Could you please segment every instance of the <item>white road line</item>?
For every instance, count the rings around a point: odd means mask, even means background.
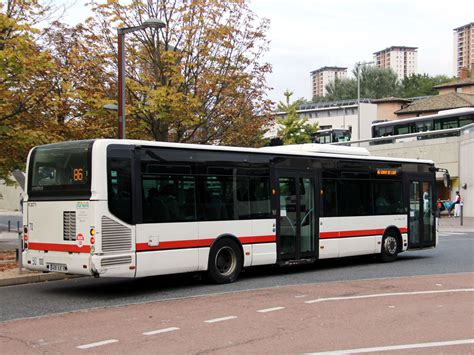
[[[352,354],[374,352],[391,351],[411,349],[422,348],[434,347],[449,346],[457,345],[472,344],[474,343],[474,339],[466,339],[464,340],[459,340],[439,342],[424,343],[412,344],[400,345],[380,347],[366,348],[353,349],[339,350],[326,352],[322,352],[308,353],[310,355],[319,355],[342,354]]]
[[[93,343],[89,344],[81,345],[82,346],[77,346],[78,349],[87,349],[91,348],[105,345],[118,342],[118,340],[114,339],[108,339],[110,340],[106,340]]]
[[[264,313],[280,310],[285,309],[285,307],[273,307],[275,308],[270,308],[258,310],[256,311],[260,313]]]
[[[238,317],[236,316],[229,316],[225,317],[214,319],[203,321],[206,323],[214,323],[228,320],[235,319]]]
[[[411,295],[431,294],[444,293],[468,292],[473,292],[474,288],[467,289],[460,289],[442,290],[420,291],[409,292],[391,293],[376,294],[355,296],[341,297],[323,298],[312,300],[305,301],[305,303],[309,304],[329,301],[350,300],[357,299],[361,299],[383,297]]]
[[[167,328],[156,330],[150,331],[142,333],[144,335],[153,335],[170,332],[175,331],[181,329],[177,327],[169,327],[171,328]]]

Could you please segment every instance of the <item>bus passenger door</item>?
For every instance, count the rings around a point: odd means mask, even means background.
[[[431,176],[415,175],[407,177],[408,207],[408,248],[423,248],[432,247],[436,245],[435,230],[435,216],[433,207],[434,203],[434,183]]]
[[[316,202],[317,180],[315,175],[284,170],[277,170],[273,179],[276,190],[277,228],[276,227],[278,261],[284,261],[317,258],[319,241],[318,236],[318,230],[319,226],[318,222],[319,212],[316,207]]]

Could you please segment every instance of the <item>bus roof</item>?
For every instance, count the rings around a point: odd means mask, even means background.
[[[458,108],[456,109],[444,110],[439,112],[436,114],[417,117],[411,118],[406,118],[386,121],[372,124],[372,127],[377,127],[391,125],[404,124],[408,122],[416,122],[438,118],[451,117],[457,116],[463,114],[474,114],[474,108]]]
[[[384,161],[406,163],[414,163],[435,164],[432,160],[411,159],[375,156],[371,156],[367,149],[359,147],[324,145],[312,143],[296,145],[275,146],[258,148],[252,148],[229,146],[222,146],[198,144],[178,143],[139,140],[101,139],[97,139],[94,144],[103,144],[108,145],[113,144],[130,145],[152,147],[159,147],[183,149],[208,150],[212,151],[235,152],[261,154],[288,155],[294,156],[311,157],[341,158],[352,159],[356,158],[358,159],[372,161]]]

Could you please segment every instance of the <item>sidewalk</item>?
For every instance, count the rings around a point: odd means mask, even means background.
[[[469,232],[474,233],[474,217],[463,217],[463,226],[460,225],[460,217],[454,217],[442,216],[439,220],[439,232],[463,232],[467,233]]]
[[[4,286],[8,286],[24,284],[36,282],[60,280],[79,277],[81,276],[69,275],[58,273],[45,273],[29,271],[20,271],[19,268],[11,269],[0,272],[0,287]]]
[[[47,273],[31,271],[25,269],[20,271],[18,264],[16,267],[0,271],[0,287],[4,286],[8,286],[45,281],[49,281],[66,279],[80,277],[75,275],[70,275],[59,273]],[[8,250],[15,250],[15,246],[18,242],[18,234],[15,232],[0,231],[0,252],[4,252]],[[7,264],[12,265],[13,261],[12,259],[12,263],[5,261],[2,262],[3,266]],[[5,244],[5,248],[1,246]]]

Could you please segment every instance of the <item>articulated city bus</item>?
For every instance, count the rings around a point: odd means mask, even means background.
[[[23,266],[29,269],[106,277],[139,277],[187,272],[205,272],[217,283],[233,282],[244,267],[272,264],[287,265],[314,262],[321,259],[370,254],[377,254],[382,261],[393,261],[399,253],[412,249],[433,248],[437,243],[435,227],[433,186],[435,182],[435,168],[431,161],[371,157],[365,149],[313,144],[271,147],[257,149],[125,140],[97,140],[66,142],[35,147],[30,152],[27,164],[27,189],[24,201],[24,239]]]
[[[462,108],[439,111],[439,113],[425,116],[409,118],[373,123],[372,126],[372,138],[386,137],[388,138],[406,134],[432,131],[434,135],[425,135],[413,139],[428,139],[444,137],[448,136],[459,135],[459,131],[445,131],[450,129],[463,127],[470,124],[474,123],[474,108]],[[380,144],[391,143],[393,139],[381,140],[372,144]]]

